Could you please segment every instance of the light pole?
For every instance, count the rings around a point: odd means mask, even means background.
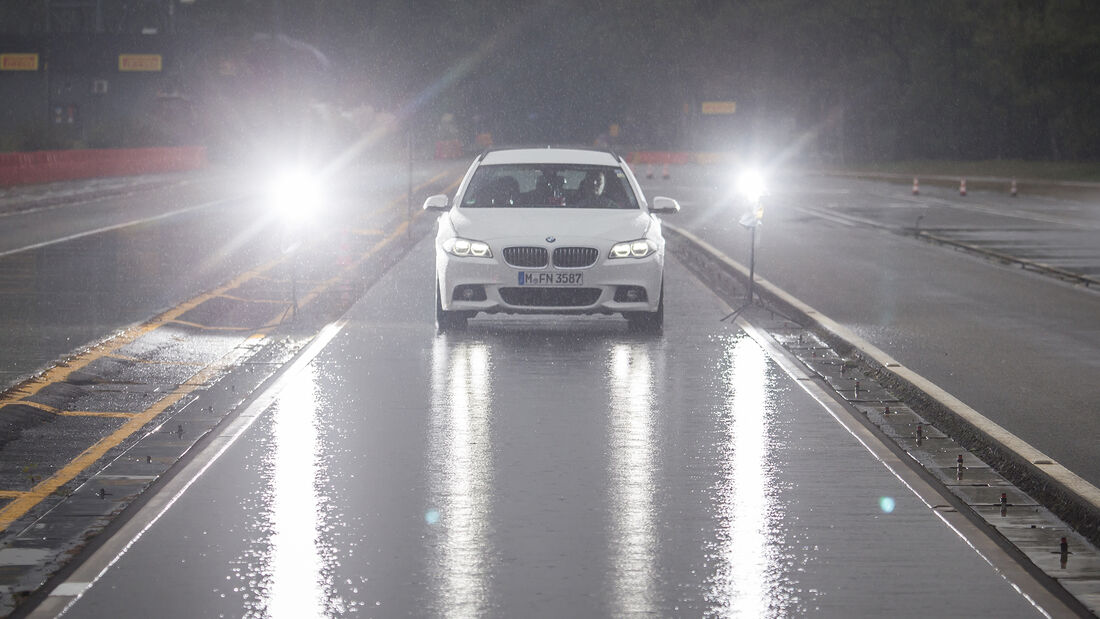
[[[724,317],[719,321],[724,321],[730,319],[735,320],[738,315],[753,304],[755,288],[755,243],[756,229],[762,224],[763,210],[762,198],[767,193],[765,179],[763,173],[758,170],[751,168],[744,171],[738,179],[738,189],[751,208],[749,212],[744,214],[739,220],[738,224],[750,230],[750,256],[748,288],[748,293],[746,302],[733,312]]]

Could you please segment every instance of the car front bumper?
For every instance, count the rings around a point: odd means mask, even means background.
[[[663,253],[657,252],[645,258],[610,259],[603,256],[594,266],[577,269],[559,269],[553,268],[527,269],[506,265],[499,257],[488,258],[456,257],[438,250],[436,270],[443,310],[473,312],[592,314],[596,313],[655,312],[660,301],[663,273]],[[528,274],[561,274],[563,280],[569,281],[571,274],[580,274],[584,281],[579,285],[544,286],[521,283],[521,271],[526,281]],[[632,291],[636,298],[644,292],[644,300],[630,300]]]

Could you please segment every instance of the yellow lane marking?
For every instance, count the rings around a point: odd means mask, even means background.
[[[113,417],[129,417],[137,413],[113,412],[87,411],[72,411],[62,410],[56,407],[34,401],[24,399],[19,401],[18,404],[26,405],[43,411],[62,416],[90,416]]]
[[[206,365],[201,362],[193,362],[147,359],[141,359],[136,357],[114,353],[109,353],[102,356],[105,357],[125,361],[137,364],[162,365],[170,365],[189,366],[202,367]]]
[[[353,229],[352,232],[353,234],[363,236],[377,236],[385,234],[385,231],[380,229],[364,229],[361,228],[357,229]]]
[[[25,492],[0,491],[0,497],[14,499],[0,510],[0,530],[4,530],[43,500],[55,492],[166,410],[203,385],[231,363],[213,363],[196,372],[189,380],[140,413],[62,412],[55,408],[24,400],[51,384],[65,381],[72,373],[85,367],[97,359],[109,355],[120,357],[116,351],[162,326],[170,324],[184,324],[206,329],[242,330],[248,328],[208,327],[179,320],[180,316],[211,299],[220,296],[250,280],[260,278],[278,282],[265,274],[286,259],[280,257],[241,274],[214,290],[197,296],[155,317],[151,321],[128,329],[51,368],[41,375],[11,389],[0,397],[0,406],[10,403],[23,403],[60,414],[77,414],[126,417],[127,421],[113,433],[99,440],[52,475]],[[423,214],[419,211],[408,221],[402,223],[388,236],[362,255],[354,264],[359,264],[406,232],[410,224]],[[278,324],[285,315],[285,310],[270,323],[247,336],[245,342],[266,338],[265,331]],[[335,277],[327,280],[310,292],[299,306],[312,300],[339,278]],[[239,346],[221,358],[242,357],[247,349]],[[414,191],[437,181],[448,173],[444,172],[417,187]],[[457,180],[445,192],[458,185]],[[351,264],[342,270],[350,270]]]
[[[57,413],[61,416],[74,417],[95,417],[118,418],[130,418],[140,413],[112,412],[76,411],[60,411]]]
[[[127,422],[114,432],[95,443],[52,475],[34,486],[31,490],[21,495],[0,510],[0,530],[5,529],[39,503],[73,479],[81,472],[96,462],[108,452],[134,433],[138,431],[169,407],[175,404],[216,375],[219,368],[225,367],[227,363],[217,363],[201,370],[193,376],[189,385],[168,393],[165,397],[143,412],[130,416]],[[233,349],[222,358],[244,355],[239,349]]]
[[[12,403],[16,403],[26,405],[47,412],[55,414],[61,412],[58,408],[41,403],[24,399]]]
[[[273,260],[252,270],[245,272],[213,291],[199,295],[165,312],[146,323],[128,329],[119,334],[96,345],[68,360],[61,362],[38,377],[31,379],[0,396],[0,405],[19,402],[41,390],[51,384],[65,381],[72,373],[85,367],[97,359],[112,353],[164,325],[172,322],[180,316],[216,296],[238,286],[252,277],[273,268],[279,260]]]
[[[289,302],[284,299],[260,299],[248,298],[235,295],[223,294],[218,296],[221,298],[237,301],[251,303],[278,304],[285,304]]]
[[[201,330],[216,331],[244,331],[253,330],[255,327],[247,326],[213,326],[177,319],[168,321],[173,324],[191,327]]]

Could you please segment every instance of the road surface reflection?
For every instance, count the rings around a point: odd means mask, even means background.
[[[780,399],[775,396],[766,354],[755,341],[744,335],[726,342],[726,362],[721,380],[728,406],[720,417],[726,442],[719,446],[722,454],[721,472],[716,494],[718,507],[716,566],[708,597],[714,615],[724,617],[777,617],[786,615],[791,603],[791,591],[783,579],[782,550],[782,506],[776,499],[777,493],[772,419],[776,413],[774,403]]]
[[[485,616],[491,607],[490,573],[492,557],[489,520],[494,483],[490,429],[492,402],[492,362],[488,346],[480,341],[451,341],[445,335],[434,339],[432,351],[432,410],[430,420],[428,458],[431,504],[424,517],[430,528],[430,574],[435,607],[439,614],[449,616]]]
[[[265,616],[293,618],[325,616],[325,610],[332,600],[332,587],[325,574],[332,572],[326,568],[322,543],[322,499],[318,489],[327,487],[318,455],[316,373],[312,365],[307,365],[283,391],[276,406],[274,424],[274,449],[267,469],[271,482],[269,555],[266,562],[264,597]]]
[[[658,537],[655,518],[654,484],[656,479],[654,445],[654,367],[645,343],[621,343],[613,346],[608,360],[610,384],[609,421],[610,476],[609,490],[612,513],[610,548],[612,571],[612,608],[615,615],[628,615],[652,612],[657,608],[656,591],[656,574]]]

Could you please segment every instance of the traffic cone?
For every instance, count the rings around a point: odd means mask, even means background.
[[[647,166],[646,177],[647,179],[651,179],[654,178],[654,173],[653,166],[654,165],[650,164]]]
[[[919,195],[919,182],[917,177],[913,177],[912,191],[912,195],[917,196],[915,195]]]
[[[670,178],[669,171],[669,167],[667,163],[663,165],[662,172],[662,179],[667,180]]]
[[[961,196],[966,196],[967,194],[966,183],[966,179],[964,178],[960,181],[959,194]]]
[[[1010,193],[1012,197],[1017,197],[1018,193],[1016,178],[1012,178],[1010,188]]]

